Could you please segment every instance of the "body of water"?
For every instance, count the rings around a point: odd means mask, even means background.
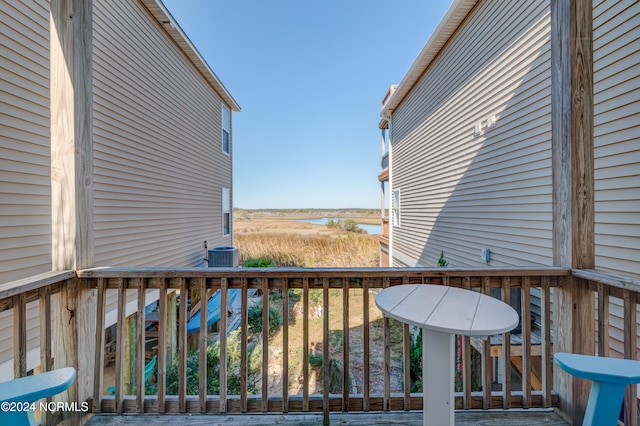
[[[368,234],[377,235],[381,234],[381,225],[357,223],[358,227],[366,231]],[[297,219],[297,221],[308,223],[325,225],[331,220],[342,220],[339,218],[311,218],[307,219]]]

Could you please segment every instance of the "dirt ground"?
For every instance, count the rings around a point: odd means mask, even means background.
[[[289,356],[289,395],[302,394],[302,353],[306,350],[322,351],[322,315],[316,307],[310,306],[309,327],[309,340],[313,347],[302,348],[302,308],[294,306],[290,315],[288,352]],[[254,218],[247,220],[237,220],[234,225],[235,233],[243,235],[270,233],[309,236],[336,236],[344,235],[345,231],[331,229],[324,225],[301,222],[285,218]],[[352,379],[352,392],[362,392],[364,367],[363,362],[363,300],[362,291],[352,290],[350,294],[349,321],[349,345],[350,359],[349,366]],[[375,393],[382,393],[384,388],[384,353],[382,341],[382,315],[375,305],[375,294],[369,294],[370,327],[370,392]],[[342,347],[343,319],[342,294],[340,290],[330,291],[330,355],[332,359],[342,360]],[[282,394],[282,330],[270,338],[269,348],[269,394]],[[402,367],[398,354],[392,354],[391,388],[395,391],[401,391],[400,381]],[[309,387],[310,393],[322,392],[322,379],[317,381],[312,369],[309,376]]]

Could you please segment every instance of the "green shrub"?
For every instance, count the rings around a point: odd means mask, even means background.
[[[340,221],[332,219],[331,219],[327,222],[326,226],[331,229],[339,229],[340,225]]]
[[[329,393],[341,393],[343,390],[343,384],[344,368],[342,360],[338,360],[330,358],[329,361]],[[323,356],[322,352],[318,352],[311,350],[309,352],[309,366],[316,370],[317,377],[322,377],[324,373],[323,370]],[[351,379],[349,379],[348,385],[351,386]]]
[[[249,307],[248,312],[248,323],[252,331],[256,333],[262,332],[262,314],[263,310],[262,303],[257,303]],[[270,305],[269,308],[269,333],[271,334],[275,333],[282,324],[282,317],[280,311],[276,306]]]
[[[343,230],[348,232],[359,233],[364,233],[363,229],[359,228],[357,222],[351,219],[342,220],[344,219],[334,220],[330,219],[326,225],[329,229],[338,229]]]
[[[322,366],[323,360],[323,356],[322,352],[311,350],[309,350],[309,358],[308,356],[309,363],[312,368],[321,368]]]
[[[235,395],[240,394],[240,329],[229,334],[227,341],[228,370],[227,383],[228,394]],[[207,394],[212,395],[218,395],[220,391],[220,343],[218,342],[207,346]],[[201,369],[199,363],[199,351],[190,351],[187,355],[187,395],[197,395],[199,391],[199,379]],[[166,393],[169,395],[178,395],[178,359],[166,370]],[[157,386],[154,382],[153,384],[147,384],[145,394],[157,394]],[[248,389],[252,393],[253,389]]]
[[[275,265],[273,261],[269,259],[265,258],[258,258],[256,259],[250,259],[246,261],[245,262],[243,266],[245,267],[252,268],[260,268],[275,267]]]

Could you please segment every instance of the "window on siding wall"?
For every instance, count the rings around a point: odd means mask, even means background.
[[[222,188],[222,205],[223,227],[223,235],[230,235],[231,227],[231,207],[230,190],[227,188]]]
[[[396,226],[400,226],[400,190],[394,190],[393,193],[393,225]]]
[[[230,110],[224,106],[222,106],[222,151],[228,154],[230,153]]]

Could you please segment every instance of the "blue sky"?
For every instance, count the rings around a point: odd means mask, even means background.
[[[399,83],[448,8],[452,0],[162,0],[204,58],[242,108],[241,112],[233,114],[234,208],[380,208],[380,186],[377,180],[380,169],[380,131],[377,127],[382,99],[390,85]]]

